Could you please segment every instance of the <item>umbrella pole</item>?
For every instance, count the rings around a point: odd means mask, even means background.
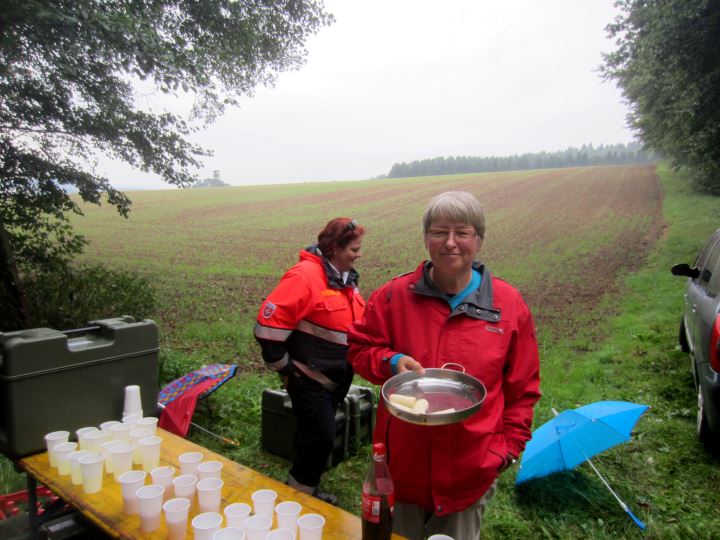
[[[585,453],[581,446],[577,442],[572,434],[569,434],[570,437],[597,475],[601,480],[623,509],[641,530],[645,530],[646,526],[640,519],[636,517],[627,504],[623,502],[595,466],[589,457]],[[552,407],[552,411],[555,416],[558,416],[558,412]]]

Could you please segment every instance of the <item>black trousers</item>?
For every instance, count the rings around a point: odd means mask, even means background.
[[[335,415],[338,406],[344,399],[351,385],[353,372],[349,365],[346,374],[346,380],[339,382],[334,391],[329,391],[317,382],[297,371],[289,377],[287,389],[297,421],[297,429],[295,439],[295,454],[290,474],[300,483],[309,486],[318,486],[329,457],[333,450],[336,433]]]

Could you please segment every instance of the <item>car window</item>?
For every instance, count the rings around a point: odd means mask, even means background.
[[[715,232],[708,242],[706,244],[699,254],[694,264],[694,267],[702,270],[706,265],[708,258],[713,250],[713,249],[717,244],[720,237],[720,230]]]
[[[711,241],[701,255],[698,260],[703,259],[702,266],[698,266],[700,273],[698,279],[698,283],[701,287],[706,289],[708,294],[712,296],[716,295],[720,286],[720,239],[718,234],[716,233]]]

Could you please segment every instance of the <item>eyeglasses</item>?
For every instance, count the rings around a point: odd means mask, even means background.
[[[354,230],[358,227],[358,223],[355,219],[351,219],[346,226],[345,229],[344,233],[352,232]]]
[[[455,241],[461,241],[459,242],[469,241],[473,239],[477,236],[477,232],[473,229],[453,229],[431,228],[427,232],[429,239],[436,241],[447,241],[452,233],[454,237]]]

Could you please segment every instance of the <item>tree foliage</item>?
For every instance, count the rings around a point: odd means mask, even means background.
[[[563,151],[528,153],[518,155],[481,157],[475,156],[461,156],[439,157],[409,162],[395,163],[387,176],[391,178],[436,175],[442,175],[550,168],[603,165],[648,163],[655,159],[654,154],[643,151],[639,143],[602,145],[595,147],[591,144],[576,148],[571,147]]]
[[[5,288],[17,287],[17,269],[7,263],[14,258],[19,269],[48,268],[63,264],[82,250],[83,239],[74,234],[66,218],[69,212],[81,213],[76,199],[69,196],[69,185],[84,201],[98,204],[104,199],[126,217],[131,204],[126,196],[111,186],[109,179],[96,172],[95,161],[100,154],[123,161],[141,170],[157,174],[170,184],[186,187],[198,179],[193,171],[208,152],[187,140],[190,133],[211,121],[259,85],[272,85],[278,72],[298,68],[304,60],[306,37],[333,21],[319,1],[303,0],[4,0],[0,9],[0,233],[4,256],[0,263],[0,277]],[[138,84],[164,94],[189,94],[195,99],[190,118],[144,107],[135,95]]]
[[[617,50],[605,56],[603,71],[605,77],[617,80],[630,107],[629,122],[647,146],[660,151],[672,159],[675,166],[686,167],[697,184],[706,191],[720,195],[720,38],[720,3],[716,0],[622,0],[616,3],[623,12],[607,29],[610,36],[616,38]]]

